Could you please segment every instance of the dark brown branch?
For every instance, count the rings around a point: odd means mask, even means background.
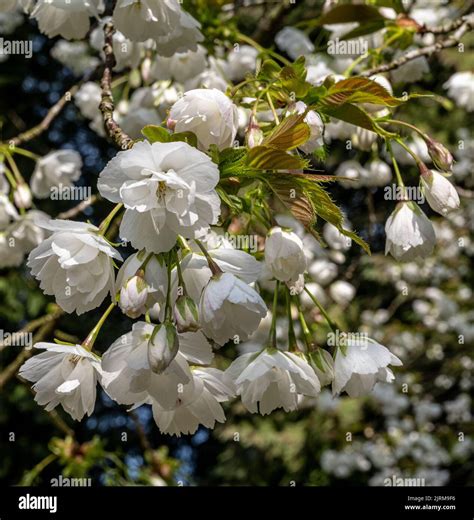
[[[474,24],[474,20],[472,16],[465,20],[453,35],[443,40],[438,41],[431,45],[410,51],[389,63],[381,65],[365,71],[360,74],[362,76],[370,76],[374,74],[386,72],[397,68],[412,60],[422,56],[428,56],[447,48],[453,47],[459,44],[461,39],[467,32],[473,28]]]
[[[106,133],[118,147],[124,150],[130,148],[133,144],[133,140],[124,132],[120,126],[114,119],[114,103],[111,84],[112,82],[112,72],[116,62],[113,50],[113,35],[115,30],[111,22],[105,24],[104,29],[104,35],[105,41],[104,45],[105,65],[100,85],[102,93],[101,101],[99,108],[102,114],[105,129]]]

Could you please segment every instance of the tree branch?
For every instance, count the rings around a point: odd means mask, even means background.
[[[104,35],[105,41],[103,50],[105,55],[105,66],[100,85],[101,85],[102,96],[99,108],[102,114],[106,134],[112,139],[117,146],[124,150],[129,148],[133,145],[133,141],[122,129],[114,119],[114,103],[111,84],[112,82],[112,70],[116,63],[115,57],[113,51],[112,39],[115,31],[113,24],[110,22],[105,24],[104,29]]]
[[[381,65],[365,71],[360,74],[360,76],[370,76],[374,74],[390,71],[399,67],[410,61],[422,56],[427,56],[440,51],[446,48],[453,47],[457,45],[465,34],[474,27],[474,18],[469,15],[463,22],[452,36],[428,46],[410,51],[389,63]]]
[[[100,198],[96,195],[92,195],[92,196],[82,201],[78,204],[72,208],[63,212],[59,213],[55,218],[60,219],[70,219],[74,217],[83,211],[88,207],[94,204]]]

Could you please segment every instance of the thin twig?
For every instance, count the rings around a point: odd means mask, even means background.
[[[381,65],[365,71],[360,74],[362,76],[370,76],[374,74],[390,71],[399,67],[410,61],[422,56],[428,56],[444,49],[456,46],[465,34],[474,27],[474,20],[472,16],[467,18],[454,34],[443,40],[441,40],[431,45],[410,51],[389,63]]]
[[[77,205],[70,209],[60,213],[55,217],[58,219],[70,219],[76,216],[83,211],[88,207],[94,204],[100,198],[96,195],[92,195],[92,196],[81,202]]]

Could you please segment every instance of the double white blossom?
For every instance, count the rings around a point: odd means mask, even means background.
[[[345,348],[338,348],[335,356],[334,367],[335,374],[332,388],[334,394],[346,391],[350,397],[357,397],[365,395],[371,391],[377,381],[392,382],[395,378],[392,372],[388,367],[389,365],[398,366],[402,366],[401,360],[390,352],[386,347],[369,338],[361,338],[354,340],[349,338],[346,343]]]
[[[51,38],[59,35],[67,39],[81,39],[85,36],[89,29],[91,16],[98,18],[101,4],[100,0],[38,0],[35,7],[30,15],[37,20],[40,31]]]
[[[113,13],[114,26],[129,39],[136,42],[143,42],[149,39],[154,40],[158,54],[169,57],[178,52],[185,52],[189,50],[196,50],[198,42],[204,39],[199,29],[200,25],[193,17],[183,10],[177,0],[118,0]]]
[[[129,241],[135,248],[157,253],[170,250],[174,245],[179,234],[187,238],[195,238],[203,234],[211,224],[216,223],[220,213],[220,200],[215,189],[219,179],[218,169],[208,156],[183,142],[159,143],[137,142],[132,149],[120,152],[111,160],[100,174],[98,188],[102,196],[113,202],[123,202],[126,209],[120,228],[121,237]]]
[[[300,275],[306,271],[307,263],[302,241],[294,232],[284,230],[280,227],[273,227],[267,235],[265,246],[265,263],[267,267],[276,279],[285,282],[293,283],[297,281]]]
[[[221,345],[225,344],[229,339],[236,337],[239,341],[245,341],[257,328],[262,318],[264,318],[267,312],[266,304],[256,291],[237,277],[230,273],[224,273],[213,276],[204,289],[201,296],[199,310],[202,329],[205,334]]]
[[[81,420],[86,414],[90,416],[93,412],[96,398],[96,386],[102,372],[99,358],[80,345],[72,346],[41,342],[33,346],[39,349],[46,349],[46,351],[27,360],[20,368],[19,373],[20,377],[35,383],[32,388],[36,392],[35,401],[49,411],[53,410],[59,403],[74,420]]]
[[[409,261],[419,258],[423,258],[429,255],[433,250],[436,239],[433,225],[416,203],[412,202],[400,202],[388,219],[385,226],[386,236],[386,241],[385,254],[390,252],[397,260],[404,261]]]
[[[115,297],[113,259],[121,259],[119,254],[98,232],[98,228],[90,224],[63,220],[52,220],[39,223],[41,227],[54,233],[30,253],[28,263],[32,273],[40,282],[40,286],[46,295],[54,295],[58,304],[67,312],[76,311],[79,315],[100,305],[108,293]]]
[[[45,156],[39,159],[36,166],[30,181],[30,185],[33,193],[37,198],[48,198],[51,194],[51,188],[60,186],[64,187],[68,187],[72,186],[74,181],[78,180],[81,174],[82,160],[80,154],[73,150],[60,150],[49,153]]]
[[[222,371],[212,368],[197,368],[192,371],[192,381],[185,386],[177,399],[174,407],[166,409],[155,400],[151,400],[153,416],[157,425],[163,433],[179,436],[183,434],[194,434],[200,425],[210,428],[214,428],[216,421],[221,423],[225,422],[225,415],[220,403],[228,400],[236,394],[232,382],[227,379]]]
[[[206,152],[212,144],[216,145],[220,150],[232,146],[238,129],[238,112],[237,108],[226,95],[216,89],[195,89],[187,92],[172,107],[170,111],[170,118],[168,124],[172,126],[176,132],[184,132],[189,131],[195,133],[198,141],[198,147]]]
[[[320,382],[314,371],[304,358],[294,353],[281,351],[275,348],[267,348],[257,353],[247,353],[236,359],[226,371],[226,375],[233,380],[244,405],[251,413],[270,414],[274,409],[282,407],[286,412],[297,409],[299,395],[315,397],[320,391],[321,387]]]

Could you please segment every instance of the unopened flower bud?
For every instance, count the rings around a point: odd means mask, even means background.
[[[177,123],[177,120],[173,119],[170,117],[168,117],[166,121],[166,125],[169,130],[174,131],[175,128]]]
[[[148,295],[147,285],[142,275],[142,272],[138,272],[135,276],[131,277],[122,287],[120,291],[119,305],[124,314],[125,314],[131,318],[137,318],[146,312],[146,303]]]
[[[26,209],[30,207],[32,202],[32,197],[30,189],[26,183],[22,182],[17,185],[17,186],[14,192],[13,196],[15,204],[18,208]]]
[[[157,374],[163,373],[176,356],[179,346],[178,335],[175,327],[171,322],[166,322],[156,326],[148,343],[148,359],[151,370]]]
[[[196,332],[199,328],[199,324],[198,309],[196,304],[189,296],[180,296],[177,300],[174,307],[174,315],[175,317],[177,330],[181,333],[186,332]]]
[[[445,215],[451,211],[459,208],[460,204],[459,196],[454,185],[442,174],[434,170],[420,169],[421,174],[420,178],[426,199],[431,208],[442,215]]]
[[[438,170],[443,171],[451,171],[452,169],[454,160],[452,155],[448,149],[441,143],[434,140],[430,139],[426,141],[429,154],[434,164]]]
[[[263,132],[258,124],[252,116],[250,122],[247,129],[246,136],[247,145],[250,149],[260,145],[262,142],[264,137]]]

